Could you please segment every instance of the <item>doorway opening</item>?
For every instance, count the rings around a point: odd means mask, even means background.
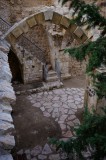
[[[21,83],[23,83],[22,72],[22,66],[19,61],[17,57],[13,51],[11,49],[8,55],[8,59],[10,67],[12,74],[12,81],[10,81],[14,84]]]

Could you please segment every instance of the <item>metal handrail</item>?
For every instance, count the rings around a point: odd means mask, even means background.
[[[0,24],[0,26],[1,30],[3,33],[3,34],[7,32],[12,26],[2,18],[0,16],[0,20],[2,24],[1,26]],[[40,53],[41,51],[44,55],[45,53],[45,51],[44,51],[35,44],[28,39],[28,38],[23,35],[22,34],[22,38],[25,38],[23,39],[25,43],[25,39],[27,41],[32,45],[34,45],[32,46],[36,48],[34,49],[38,48],[36,49],[40,50]],[[44,57],[42,62],[45,63],[45,60]],[[1,27],[3,25],[4,28],[1,28]],[[37,56],[36,59],[37,57],[40,61],[41,59],[40,60]],[[27,45],[27,44],[26,43],[26,45]]]

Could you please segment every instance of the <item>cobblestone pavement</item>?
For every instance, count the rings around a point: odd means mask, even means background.
[[[83,107],[84,93],[84,89],[74,88],[63,88],[61,89],[56,89],[51,91],[38,93],[36,94],[32,94],[27,97],[30,101],[34,107],[40,108],[43,113],[44,116],[47,117],[51,117],[55,119],[55,120],[60,126],[62,132],[62,136],[61,140],[66,140],[74,134],[70,131],[70,127],[74,127],[75,125],[80,123],[79,119],[76,116],[77,109],[81,108]],[[61,150],[57,152],[55,147],[50,145],[47,142],[44,146],[38,145],[36,146],[32,149],[23,150],[23,149],[16,153],[19,155],[21,155],[25,154],[27,159],[28,160],[66,160],[67,158],[67,154],[61,151]]]
[[[55,146],[52,146],[47,143],[43,146],[43,147],[39,145],[38,145],[32,149],[23,150],[23,149],[16,153],[19,155],[25,155],[27,159],[28,160],[66,160],[67,158],[67,154],[61,150],[60,149],[57,153],[56,148],[53,147]]]
[[[31,102],[33,105],[33,107],[37,107],[41,109],[45,117],[51,117],[55,119],[59,124],[62,131],[62,134],[64,138],[67,137],[67,138],[72,136],[72,134],[70,130],[70,127],[74,127],[75,125],[80,123],[79,119],[76,117],[75,112],[77,112],[77,109],[83,107],[84,93],[84,89],[72,88],[65,88],[61,89],[57,89],[52,91],[47,92],[43,92],[35,94],[28,96],[28,98]]]

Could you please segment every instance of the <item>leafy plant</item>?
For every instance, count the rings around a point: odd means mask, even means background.
[[[76,58],[78,61],[82,61],[87,59],[88,62],[86,68],[86,73],[88,73],[88,75],[91,71],[93,74],[92,73],[93,77],[95,73],[95,69],[99,67],[104,64],[106,67],[106,35],[105,37],[106,31],[106,18],[104,17],[100,14],[99,9],[95,4],[95,3],[90,4],[86,4],[83,0],[60,0],[58,1],[62,1],[63,6],[66,2],[70,2],[69,8],[71,8],[71,6],[74,10],[73,14],[77,14],[76,18],[73,21],[73,23],[76,23],[81,26],[87,24],[89,29],[90,28],[97,26],[98,26],[99,29],[101,29],[101,35],[97,40],[93,42],[89,42],[80,46],[76,48],[73,48],[65,49],[65,53],[68,52],[71,56]],[[106,76],[103,74],[101,74],[101,80],[100,78],[95,80],[94,86],[96,87],[95,90],[100,99],[101,98],[104,96],[106,97]]]
[[[55,140],[57,139],[52,139],[51,142],[57,146],[57,149],[61,148],[69,155],[70,153],[75,156],[76,155],[77,155],[77,159],[79,158],[80,160],[84,159],[83,152],[89,149],[89,150],[91,154],[91,158],[93,158],[93,160],[103,160],[103,159],[106,155],[106,108],[103,108],[104,114],[100,115],[96,114],[95,112],[91,113],[88,111],[87,107],[85,107],[84,118],[83,122],[79,127],[75,128],[75,137],[70,138],[67,142],[61,141]],[[74,160],[74,157],[73,158]]]

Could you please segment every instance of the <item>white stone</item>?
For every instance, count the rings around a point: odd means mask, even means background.
[[[52,152],[52,151],[49,145],[47,144],[46,143],[42,151],[42,154],[47,155],[47,154],[51,154]]]
[[[6,154],[8,155],[0,155],[0,160],[13,160],[13,158],[11,154]]]
[[[1,110],[6,113],[11,113],[12,111],[12,107],[8,104],[2,104],[4,103],[0,104],[0,110]]]
[[[43,111],[45,111],[45,108],[43,107],[39,108]]]
[[[50,155],[49,158],[51,160],[60,160],[60,155],[58,154],[52,154],[54,155]]]
[[[44,12],[45,20],[52,20],[53,15],[53,11],[49,10],[48,10]]]
[[[38,155],[38,159],[43,160],[47,159],[47,156],[45,155]]]
[[[46,117],[50,117],[51,115],[49,113],[45,111],[44,113],[43,111],[44,116]]]
[[[0,120],[6,121],[9,122],[13,122],[13,120],[10,114],[9,113],[5,113],[1,112],[0,115]]]
[[[60,121],[65,121],[65,119],[66,119],[68,115],[64,114],[66,115],[62,115],[60,118]]]
[[[66,125],[64,124],[60,124],[61,130],[66,130]]]
[[[0,146],[1,146],[5,149],[13,149],[13,148],[15,145],[15,141],[14,136],[7,135],[5,136],[0,136]]]
[[[5,134],[10,132],[14,129],[14,125],[10,123],[4,121],[0,121],[0,134]]]
[[[33,149],[31,152],[32,157],[33,156],[36,156],[40,154],[42,151],[42,147],[38,145],[39,146],[37,146],[34,148]]]

